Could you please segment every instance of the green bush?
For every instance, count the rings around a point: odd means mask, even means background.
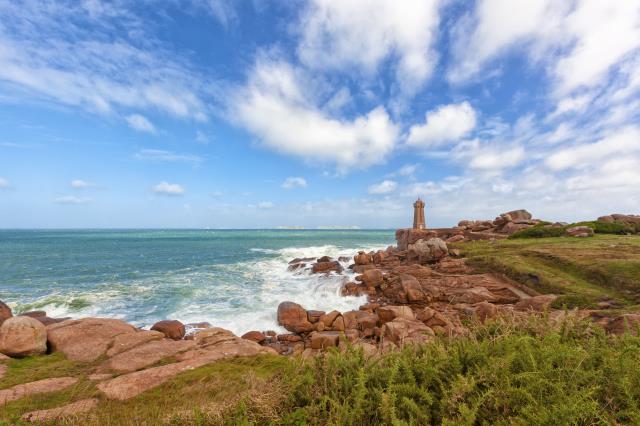
[[[633,336],[612,337],[586,323],[555,324],[550,321],[533,319],[520,326],[498,321],[473,330],[468,337],[451,339],[439,336],[433,343],[373,357],[365,357],[361,350],[350,349],[343,353],[335,351],[308,361],[297,361],[278,379],[288,384],[287,397],[278,409],[280,419],[271,423],[289,425],[375,425],[416,425],[431,424],[458,425],[495,424],[499,425],[604,424],[640,424],[640,338]],[[234,408],[231,423],[242,424],[252,415],[243,404],[242,409]]]
[[[559,237],[564,235],[566,227],[552,227],[542,223],[541,223],[525,229],[516,232],[509,237],[510,239],[529,238],[536,238]]]
[[[616,222],[612,223],[599,221],[590,221],[586,222],[581,222],[573,224],[568,227],[577,226],[587,226],[593,228],[595,233],[604,234],[613,234],[622,235],[630,233],[635,233],[635,229],[628,225],[622,223]]]

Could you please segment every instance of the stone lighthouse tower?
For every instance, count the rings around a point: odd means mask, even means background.
[[[426,225],[424,211],[425,203],[419,197],[413,205],[414,207],[414,214],[413,229],[425,229]]]

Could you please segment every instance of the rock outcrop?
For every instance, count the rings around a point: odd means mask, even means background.
[[[0,326],[7,319],[12,317],[12,311],[9,306],[4,303],[4,302],[0,301]]]
[[[313,324],[308,321],[307,312],[301,305],[293,302],[283,302],[278,306],[277,315],[278,324],[290,331],[298,333],[312,331],[314,328]]]
[[[184,324],[179,321],[175,320],[163,320],[155,323],[151,328],[151,330],[160,332],[164,334],[167,338],[175,340],[180,340],[184,338],[185,334],[185,328]]]

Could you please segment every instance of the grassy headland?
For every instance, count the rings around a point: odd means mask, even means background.
[[[609,302],[610,307],[632,310],[640,305],[640,237],[623,235],[605,235],[597,234],[593,237],[585,238],[521,238],[496,241],[476,241],[456,245],[471,265],[484,270],[501,273],[541,293],[554,293],[562,296],[555,302],[558,307],[565,305],[569,307],[597,308],[601,302]]]

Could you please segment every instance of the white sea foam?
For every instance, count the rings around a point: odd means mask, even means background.
[[[207,321],[216,326],[227,328],[237,334],[242,334],[250,330],[265,330],[286,331],[277,325],[276,314],[278,305],[284,301],[292,301],[300,304],[306,309],[346,311],[356,309],[366,302],[366,297],[343,297],[340,293],[343,283],[354,279],[354,275],[347,267],[351,261],[343,262],[344,274],[310,274],[308,270],[293,272],[288,271],[288,262],[295,258],[330,256],[337,259],[342,256],[352,258],[358,248],[342,248],[332,245],[305,247],[290,247],[277,250],[258,248],[250,249],[255,253],[263,253],[266,257],[257,261],[247,261],[228,264],[217,264],[196,268],[187,268],[139,277],[126,282],[107,283],[84,290],[80,289],[65,293],[54,293],[23,306],[19,309],[45,309],[51,317],[72,317],[101,316],[124,319],[138,326],[149,326],[158,320],[170,318],[179,320],[185,323]],[[380,246],[366,248],[370,250],[384,249]]]

